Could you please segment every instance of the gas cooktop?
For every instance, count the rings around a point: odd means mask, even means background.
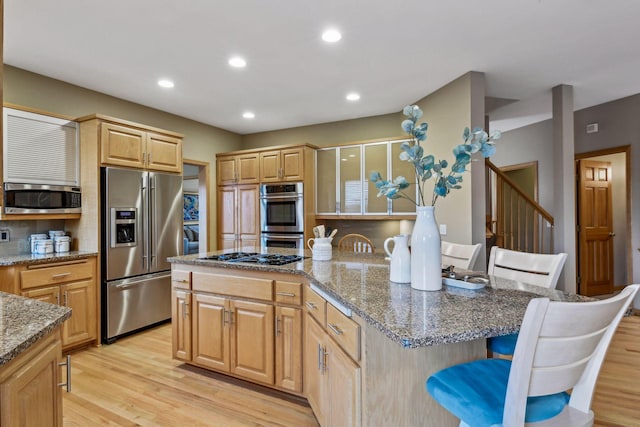
[[[232,252],[223,254],[200,257],[202,259],[230,262],[236,262],[251,263],[265,265],[277,265],[277,266],[299,261],[305,258],[305,257],[298,255],[269,254],[242,252]]]

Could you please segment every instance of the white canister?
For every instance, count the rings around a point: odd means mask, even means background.
[[[54,248],[52,239],[40,239],[35,241],[36,242],[35,247],[35,253],[38,254],[44,254],[53,253]]]
[[[325,237],[323,238],[311,238],[307,240],[307,245],[312,252],[312,260],[320,261],[331,260],[332,256],[332,247],[331,243],[333,239],[330,237]]]
[[[31,234],[29,238],[31,253],[37,253],[36,250],[36,242],[39,240],[44,240],[48,238],[47,234]]]
[[[70,242],[71,238],[68,236],[56,236],[54,239],[54,248],[55,252],[60,253],[69,252],[70,248]]]
[[[48,233],[50,238],[53,239],[56,237],[65,235],[65,232],[62,230],[50,230]]]

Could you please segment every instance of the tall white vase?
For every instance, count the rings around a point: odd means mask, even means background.
[[[416,220],[411,239],[411,286],[413,289],[429,291],[436,291],[442,288],[441,242],[439,231],[435,218],[433,206],[418,206],[416,209]]]

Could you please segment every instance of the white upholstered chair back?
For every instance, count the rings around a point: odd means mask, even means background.
[[[501,248],[495,246],[492,247],[487,272],[487,274],[514,280],[547,288],[555,288],[559,277],[567,257],[567,253],[551,254],[540,254],[514,251]]]
[[[472,269],[479,255],[481,247],[480,243],[474,245],[460,244],[443,241],[441,243],[442,265],[443,267],[454,266],[454,268],[470,270]]]
[[[562,413],[544,424],[558,426],[593,425],[593,413],[590,408],[597,377],[612,337],[623,315],[630,305],[640,285],[628,285],[618,294],[607,299],[591,302],[558,302],[543,298],[534,299],[530,303],[524,316],[511,366],[507,389],[503,422],[504,426],[522,425],[528,396],[542,396],[572,389],[569,403]]]

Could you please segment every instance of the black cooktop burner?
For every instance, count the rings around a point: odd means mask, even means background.
[[[219,261],[251,263],[265,265],[284,265],[290,263],[299,261],[305,258],[305,257],[298,255],[270,254],[265,254],[241,252],[234,252],[230,253],[227,253],[202,257],[200,258]]]

